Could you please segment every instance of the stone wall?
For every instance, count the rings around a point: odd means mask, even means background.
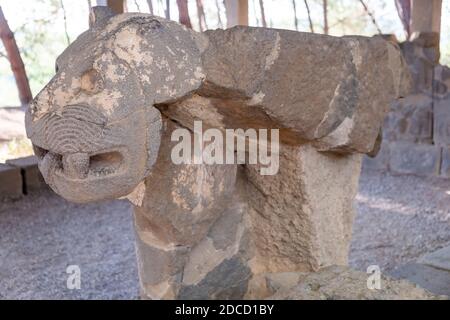
[[[25,195],[40,191],[44,189],[49,189],[43,178],[38,168],[38,160],[36,156],[29,156],[20,158],[7,160],[6,163],[0,163],[0,201],[7,199],[18,199]]]
[[[399,44],[410,69],[414,84],[412,91],[409,95],[391,104],[389,113],[385,120],[382,133],[383,141],[378,155],[374,158],[365,157],[364,166],[376,169],[387,170],[395,173],[420,175],[425,176],[433,176],[450,177],[450,95],[449,91],[450,81],[450,68],[439,64],[439,35],[435,33],[415,33],[412,40]]]

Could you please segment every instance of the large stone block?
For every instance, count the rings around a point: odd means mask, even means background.
[[[24,192],[26,193],[38,191],[43,189],[47,189],[48,187],[43,178],[38,168],[38,160],[36,156],[31,156],[27,157],[20,158],[8,160],[7,159],[6,163],[17,168],[22,172],[24,187]]]
[[[450,271],[445,270],[433,267],[425,264],[411,262],[397,268],[391,272],[391,276],[396,279],[403,279],[411,282],[416,284],[421,287],[435,294],[450,296]]]
[[[414,38],[399,45],[400,46],[411,73],[413,81],[413,93],[431,93],[433,89],[433,83],[434,67],[438,64],[439,58],[439,34],[431,32],[423,32],[421,33],[415,33]]]
[[[434,69],[434,91],[433,93],[435,98],[440,99],[449,99],[450,97],[450,69],[448,66],[442,65],[437,65]]]
[[[439,296],[431,293],[414,284],[404,280],[397,280],[384,275],[380,275],[380,289],[368,289],[368,274],[363,272],[340,266],[332,266],[311,274],[296,274],[296,277],[290,276],[293,280],[290,284],[272,285],[276,290],[275,294],[267,298],[278,300],[282,299],[297,300],[426,300],[447,299],[447,296]],[[275,277],[272,275],[267,275],[268,282]]]
[[[397,173],[413,174],[425,176],[439,175],[439,170],[441,158],[441,148],[434,145],[420,144],[404,142],[395,142],[390,144],[390,170]]]
[[[450,272],[450,246],[448,246],[427,254],[422,257],[418,260],[419,263],[427,265]],[[450,293],[450,285],[449,287],[449,295]],[[450,273],[449,275],[449,282],[450,280]]]
[[[442,155],[441,164],[440,175],[447,178],[450,178],[450,149],[448,148],[442,148]]]
[[[433,100],[428,95],[422,94],[418,94],[414,95],[410,95],[393,103],[385,120],[383,128],[383,136],[385,140],[394,141],[399,141],[397,140],[419,143],[431,143],[433,138],[432,128],[433,130]]]
[[[365,168],[373,170],[379,170],[383,171],[389,169],[390,151],[390,144],[388,141],[384,141],[381,145],[381,147],[378,153],[375,157],[365,156],[364,155],[362,164],[363,168]]]
[[[450,97],[446,99],[435,99],[434,104],[434,123],[433,140],[436,145],[445,146],[447,147],[450,146]]]
[[[0,198],[18,198],[22,196],[22,178],[21,173],[19,169],[13,166],[6,164],[0,163]]]

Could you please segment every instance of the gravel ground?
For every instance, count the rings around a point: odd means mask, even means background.
[[[125,201],[114,201],[85,205],[80,205],[69,203],[49,191],[40,194],[30,195],[18,201],[0,203],[0,298],[15,299],[132,299],[138,298],[138,285],[130,204]],[[355,268],[365,270],[368,265],[377,264],[385,271],[390,271],[394,267],[415,259],[422,254],[439,248],[450,242],[450,181],[384,174],[372,171],[367,171],[362,174],[357,203],[358,214],[355,221],[350,263]],[[66,286],[67,277],[66,268],[70,265],[79,265],[81,272],[81,290],[69,290]]]
[[[138,279],[135,259],[134,238],[131,208],[127,201],[113,201],[84,205],[69,203],[48,190],[38,195],[30,195],[16,202],[0,203],[0,298],[13,299],[129,299],[138,297]],[[79,265],[81,273],[81,290],[67,290],[67,277],[66,268],[70,265]]]
[[[434,178],[423,178],[412,176],[399,176],[367,170],[361,174],[359,192],[356,198],[357,215],[354,222],[353,235],[350,256],[350,265],[357,269],[365,271],[369,265],[379,265],[383,272],[389,273],[396,267],[416,259],[425,253],[434,251],[446,245],[450,245],[450,180]]]

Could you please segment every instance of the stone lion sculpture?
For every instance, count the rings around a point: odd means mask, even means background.
[[[380,37],[337,37],[275,29],[241,27],[197,33],[177,23],[146,14],[123,14],[114,16],[104,9],[96,8],[92,16],[94,24],[57,58],[55,76],[35,98],[26,115],[27,132],[39,158],[39,167],[46,181],[56,193],[71,201],[84,202],[126,197],[135,204],[134,217],[138,263],[142,297],[154,299],[193,298],[216,299],[264,298],[270,294],[266,276],[273,273],[315,271],[327,265],[346,265],[353,217],[352,201],[357,190],[362,154],[371,152],[390,101],[405,94],[409,84],[407,72],[398,49]],[[262,164],[174,164],[170,157],[174,143],[171,134],[177,128],[193,129],[194,121],[202,121],[204,128],[230,129],[279,128],[279,172],[274,175],[260,175]]]

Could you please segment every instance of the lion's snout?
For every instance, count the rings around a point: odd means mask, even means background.
[[[120,145],[118,137],[107,124],[106,117],[91,107],[83,105],[68,105],[62,108],[54,108],[31,122],[30,136],[35,152],[39,159],[39,166],[45,179],[49,183],[57,176],[64,179],[75,180],[93,179],[115,174],[120,170],[123,164],[125,150]]]
[[[36,145],[32,145],[39,160],[39,167],[45,179],[50,180],[56,175],[71,180],[81,180],[89,178],[93,179],[118,173],[122,167],[124,158],[122,152],[118,150],[101,152],[91,154],[84,152],[80,152],[60,154],[55,152],[50,149],[45,149]]]

